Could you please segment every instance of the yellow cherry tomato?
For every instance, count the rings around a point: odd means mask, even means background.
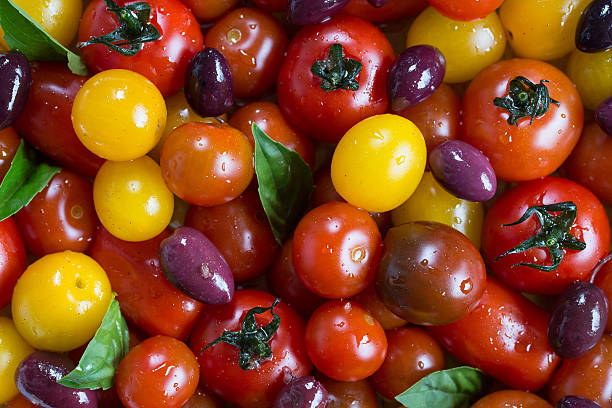
[[[167,227],[172,217],[174,205],[174,196],[165,184],[159,165],[147,155],[135,160],[123,162],[105,162],[97,173],[94,183],[93,191],[94,203],[97,214],[103,226],[114,236],[125,241],[143,241],[155,237]]]
[[[14,289],[12,301],[13,320],[18,331],[28,343],[38,349],[62,352],[72,350],[83,345],[91,339],[100,325],[110,303],[111,297],[111,286],[105,271],[95,260],[84,254],[70,251],[65,251],[44,256],[29,266],[19,279]]]
[[[114,69],[101,72],[89,79],[78,92],[72,108],[72,123],[78,137],[85,147],[97,155],[108,160],[123,161],[136,159],[146,154],[157,144],[165,128],[167,114],[165,102],[162,95],[152,82],[140,74],[127,70]]]
[[[515,54],[520,57],[544,60],[550,60],[560,58],[568,54],[575,49],[574,45],[577,25],[583,10],[593,0],[505,0],[499,11],[499,15],[506,30],[509,43]]]
[[[456,21],[442,15],[437,10],[430,6],[423,11],[415,20],[408,31],[406,43],[408,47],[423,44],[435,46],[441,51],[446,60],[446,73],[443,81],[450,83],[458,83],[471,80],[484,68],[502,58],[506,45],[506,38],[499,16],[494,12],[482,19],[470,21]]]
[[[570,56],[567,68],[568,75],[576,85],[581,96],[585,108],[595,110],[599,104],[612,95],[612,49],[604,52],[594,53],[586,53],[576,50]]]
[[[420,184],[410,198],[391,213],[393,226],[415,221],[435,221],[450,226],[466,235],[476,247],[480,249],[481,239],[481,231],[485,213],[483,204],[460,199],[448,192],[438,183],[430,172],[425,172]]]
[[[15,382],[15,372],[18,366],[24,358],[35,351],[21,336],[16,329],[11,319],[4,317],[0,317],[0,404],[7,402],[18,394],[18,391]]]
[[[373,212],[383,212],[391,210],[403,203],[413,192],[419,183],[424,171],[426,160],[426,146],[420,130],[409,120],[397,115],[387,114],[370,117],[361,121],[351,128],[341,139],[334,152],[331,165],[331,179],[336,190],[346,201],[355,206]]]

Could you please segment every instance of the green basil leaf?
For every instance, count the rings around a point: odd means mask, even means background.
[[[483,372],[477,369],[465,366],[439,371],[430,374],[416,383],[408,389],[394,398],[405,407],[416,408],[466,408],[470,406],[473,401],[483,393],[485,384],[485,376]]]
[[[94,390],[101,388],[105,390],[112,387],[117,366],[129,350],[129,332],[126,322],[121,313],[118,302],[113,293],[113,298],[100,326],[93,338],[89,343],[76,368],[56,382],[62,385],[73,388]]]
[[[272,139],[253,122],[252,131],[255,142],[255,169],[259,186],[259,195],[264,209],[277,242],[282,245],[285,240],[290,237],[295,227],[308,208],[310,195],[314,187],[313,177],[309,167],[298,154]]]
[[[87,69],[79,56],[66,48],[52,37],[35,21],[29,17],[25,11],[18,6],[11,0],[0,0],[0,25],[4,32],[4,38],[11,49],[15,49],[21,51],[30,61],[68,61],[68,66],[73,73],[79,75],[87,75]]]
[[[0,221],[5,219],[18,212],[21,208],[25,206],[41,191],[45,188],[53,176],[62,170],[56,166],[51,166],[45,163],[37,163],[37,153],[22,140],[9,169],[5,177],[0,185]]]

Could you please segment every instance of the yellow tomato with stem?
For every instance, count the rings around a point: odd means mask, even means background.
[[[0,317],[0,404],[7,402],[18,394],[18,390],[15,383],[15,372],[18,366],[24,358],[35,351],[20,335],[11,319],[4,317]]]
[[[111,288],[109,280],[103,268],[93,259],[85,254],[69,251],[65,251],[47,255],[28,266],[18,281],[14,289],[12,301],[12,310],[13,320],[18,331],[28,343],[37,349],[61,352],[72,350],[85,344],[91,339],[100,325],[111,300]]]
[[[584,53],[576,49],[570,56],[567,67],[567,74],[575,84],[581,96],[585,108],[595,110],[599,104],[612,95],[612,49],[603,52],[595,53]]]

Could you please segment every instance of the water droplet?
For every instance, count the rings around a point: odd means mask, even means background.
[[[473,288],[473,284],[472,280],[468,278],[468,279],[462,281],[460,285],[460,289],[463,294],[467,294],[470,293]]]
[[[420,370],[421,368],[421,370],[425,368],[425,363],[424,365],[423,361],[418,361],[417,365]]]
[[[79,219],[83,217],[84,211],[82,207],[78,205],[74,205],[71,209],[71,212],[70,210],[71,216],[75,219]]]
[[[424,259],[420,261],[420,264],[424,266],[427,266],[428,264],[428,260],[426,259]]]
[[[396,158],[395,159],[397,165],[400,165],[404,163],[406,158],[404,157],[406,156],[402,155]]]
[[[242,34],[240,30],[235,28],[233,28],[227,32],[226,37],[229,42],[233,44],[235,44],[241,40]]]
[[[358,248],[354,248],[351,252],[351,258],[353,262],[361,263],[365,258],[366,256],[366,250],[362,247],[356,247]]]

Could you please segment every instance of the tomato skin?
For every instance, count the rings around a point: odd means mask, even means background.
[[[351,0],[348,5],[343,8],[341,13],[350,15],[364,19],[376,23],[408,18],[417,14],[427,6],[427,0],[389,0],[384,6],[377,8],[371,5],[368,0]]]
[[[287,4],[287,0],[253,0],[254,3],[260,8],[265,10],[269,12],[281,12],[286,10]]]
[[[35,408],[37,407],[20,394],[17,394],[14,398],[7,402],[7,404],[5,408]]]
[[[202,349],[222,334],[224,330],[235,331],[239,330],[246,312],[254,307],[270,307],[276,298],[268,293],[256,290],[238,290],[229,304],[218,306],[209,306],[205,309],[191,336],[190,345],[200,364],[200,379],[201,385],[225,400],[242,408],[269,408],[283,385],[285,376],[289,374],[299,377],[310,374],[312,367],[307,357],[304,342],[304,321],[293,309],[281,302],[273,310],[280,316],[280,326],[269,343],[273,354],[271,359],[264,361],[258,369],[245,371],[238,366],[238,349],[223,342],[201,353]],[[269,313],[255,315],[258,325],[265,325],[273,319]]]
[[[52,159],[78,173],[88,177],[94,177],[104,160],[86,149],[79,140],[72,126],[71,113],[74,100],[78,92],[88,78],[72,74],[64,63],[38,62],[31,62],[31,69],[32,82],[26,107],[14,125],[17,131],[26,141]]]
[[[0,182],[3,180],[11,165],[13,159],[20,144],[21,139],[14,129],[14,128],[9,126],[7,128],[0,130]]]
[[[471,408],[505,408],[509,407],[530,408],[553,408],[547,401],[534,394],[522,391],[514,390],[504,390],[502,391],[498,391],[485,396],[472,405]]]
[[[569,78],[556,68],[542,61],[522,59],[511,59],[502,61],[492,65],[480,72],[470,84],[463,98],[463,118],[462,139],[480,150],[489,158],[498,178],[507,181],[526,181],[549,175],[557,169],[567,158],[578,141],[583,127],[584,113],[580,96]],[[549,90],[550,97],[560,102],[560,107],[551,104],[547,113],[535,119],[530,126],[530,118],[522,118],[515,127],[507,123],[509,112],[493,105],[495,97],[507,96],[509,80],[521,75],[537,84],[544,79],[551,82],[545,84]]]
[[[595,196],[585,188],[567,179],[548,177],[522,184],[501,196],[492,206],[486,216],[483,227],[483,252],[489,266],[496,275],[509,286],[528,293],[555,294],[562,292],[568,284],[576,280],[585,280],[596,265],[608,252],[610,245],[610,228],[604,208]],[[498,260],[496,258],[535,234],[540,230],[540,224],[535,216],[518,225],[505,227],[501,224],[510,224],[519,219],[530,206],[558,203],[572,200],[577,206],[577,218],[570,231],[576,237],[586,243],[586,249],[580,251],[564,250],[565,254],[562,262],[554,272],[547,272],[524,266],[511,267],[516,263],[523,262],[548,265],[552,262],[547,250],[543,248],[530,249],[522,253],[508,255]]]
[[[483,18],[494,11],[502,4],[504,0],[457,0],[453,1],[441,0],[427,0],[429,4],[436,8],[441,13],[448,17],[456,20],[467,21]]]
[[[570,56],[567,65],[566,72],[575,84],[582,98],[584,105],[587,109],[594,110],[598,107],[598,105],[608,98],[612,92],[612,50],[609,50],[597,53],[584,53],[576,49]]]
[[[302,28],[291,41],[280,71],[277,84],[279,105],[286,118],[301,132],[307,136],[320,140],[337,142],[355,123],[371,116],[385,113],[389,105],[387,94],[387,72],[396,56],[387,38],[373,25],[361,19],[349,16],[339,15],[324,23]],[[311,69],[312,64],[327,57],[330,45],[341,43],[346,58],[353,58],[364,64],[358,77],[359,89],[355,91],[341,89],[327,92],[321,89],[321,79],[312,74]]]
[[[113,289],[117,294],[117,299],[121,305],[121,309],[125,317],[137,326],[151,335],[160,334],[185,340],[187,338],[203,309],[203,305],[183,294],[168,281],[161,269],[159,261],[159,248],[161,241],[172,233],[167,229],[151,240],[139,242],[122,241],[112,235],[104,228],[99,229],[90,251],[93,258],[97,260],[106,271]]]
[[[24,358],[35,351],[20,335],[11,319],[4,317],[0,317],[0,403],[4,403],[20,394],[16,386],[15,375],[16,369]]]
[[[427,329],[450,353],[468,365],[478,368],[513,388],[534,391],[543,387],[550,379],[560,361],[548,343],[547,332],[549,314],[513,290],[509,289],[491,276],[487,277],[485,291],[477,306],[470,314],[458,321],[444,326],[432,326]]]
[[[325,387],[329,394],[328,402],[325,408],[379,408],[379,401],[377,397],[376,392],[370,383],[366,380],[350,382],[338,381],[319,375],[316,377]]]
[[[0,309],[8,305],[11,301],[13,290],[18,279],[26,269],[26,250],[23,242],[13,218],[10,217],[0,222]]]
[[[389,330],[401,327],[406,325],[409,323],[395,314],[383,303],[376,291],[374,283],[351,299],[358,303],[368,311],[379,323],[384,330]]]
[[[203,37],[198,23],[192,13],[179,0],[148,0],[151,10],[150,22],[158,29],[161,35],[160,40],[143,43],[142,49],[134,56],[123,56],[108,49],[104,44],[94,44],[81,49],[82,55],[89,69],[95,73],[110,69],[119,68],[130,70],[141,74],[153,82],[164,96],[170,96],[183,87],[184,77],[189,61],[203,47]],[[107,10],[103,0],[93,0],[83,14],[79,28],[78,41],[81,42],[109,33],[119,26],[115,15]],[[120,7],[136,2],[132,0],[120,0],[116,2]]]
[[[199,22],[209,22],[214,21],[233,8],[238,4],[238,0],[181,0],[190,10],[192,12]]]
[[[605,263],[601,265],[596,273],[594,271],[595,277],[593,283],[602,289],[607,296],[608,300],[612,299],[612,262],[610,262],[611,257],[607,256]],[[608,318],[606,329],[606,333],[612,333],[612,319]],[[608,307],[609,311],[612,306],[612,302],[609,302]],[[608,315],[610,316],[610,312]]]
[[[34,0],[16,0],[15,4],[23,9],[27,15],[40,24],[46,32],[64,46],[69,46],[76,34],[79,19],[82,13],[82,0],[53,0],[41,2]]]
[[[189,348],[182,342],[171,337],[157,335],[147,339],[140,343],[128,352],[118,366],[115,379],[117,392],[125,408],[181,408],[195,392],[198,384],[199,374],[199,368],[196,358]]]

